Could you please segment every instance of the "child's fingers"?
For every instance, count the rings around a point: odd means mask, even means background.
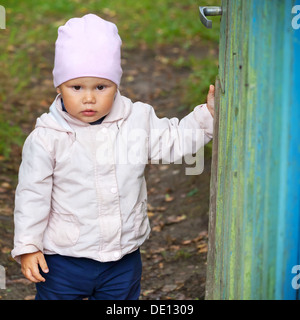
[[[38,262],[41,268],[44,273],[48,273],[49,271],[47,264],[47,263],[43,254],[41,253],[38,258]]]
[[[40,275],[37,265],[35,269],[34,266],[32,269],[28,268],[24,271],[24,276],[29,280],[35,283],[42,282],[40,281],[45,282],[45,279]]]
[[[31,270],[32,275],[37,281],[35,282],[45,282],[44,276],[43,278],[39,271],[38,265],[34,265]]]
[[[207,102],[210,103],[210,102],[212,103],[214,101],[215,95],[214,96],[215,92],[215,87],[212,85],[210,85],[209,90],[207,97]]]
[[[34,283],[38,282],[33,276],[30,269],[28,267],[23,273],[26,278],[32,282],[36,282]]]
[[[212,85],[209,86],[209,91],[207,97],[207,107],[212,116],[214,117],[214,108],[215,92],[215,87]]]
[[[210,85],[209,90],[209,94],[213,94],[215,90],[215,89],[214,85]]]

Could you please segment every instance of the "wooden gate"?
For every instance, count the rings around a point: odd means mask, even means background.
[[[216,82],[217,92],[217,99],[211,185],[208,264],[207,270],[206,299],[299,299],[300,245],[300,42],[300,29],[297,29],[297,5],[300,5],[300,0],[223,0],[220,37],[219,76]]]

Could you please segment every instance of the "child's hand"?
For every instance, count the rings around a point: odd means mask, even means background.
[[[207,97],[207,107],[212,116],[213,118],[214,116],[214,109],[215,93],[215,87],[212,85],[210,85],[209,91]]]
[[[42,270],[44,273],[48,273],[49,271],[45,258],[42,252],[39,251],[37,252],[27,254],[23,254],[21,257],[21,268],[22,272],[27,279],[31,281],[36,283],[41,282],[45,282],[45,278],[41,276],[38,266],[40,266]]]

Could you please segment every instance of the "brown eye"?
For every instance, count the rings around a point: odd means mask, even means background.
[[[74,90],[78,91],[78,89],[79,91],[81,87],[79,86],[73,86]]]
[[[96,87],[98,88],[96,89],[100,90],[104,90],[105,86],[104,85],[100,85]]]

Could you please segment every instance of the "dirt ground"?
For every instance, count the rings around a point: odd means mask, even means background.
[[[150,237],[141,248],[143,268],[141,300],[159,300],[166,299],[177,300],[204,299],[205,290],[208,216],[209,198],[210,168],[211,158],[206,155],[205,159],[204,172],[200,175],[189,176],[185,174],[186,164],[159,165],[149,164],[146,168],[146,174],[148,189],[148,213],[152,229]],[[146,49],[138,54],[128,51],[123,53],[123,67],[124,71],[121,93],[135,101],[139,100],[153,105],[159,117],[175,117],[182,118],[187,112],[180,109],[181,89],[181,80],[192,72],[187,68],[176,68],[166,61],[165,56],[177,58],[184,53],[181,48],[164,48],[163,51]],[[9,256],[13,246],[13,220],[14,192],[16,185],[16,175],[20,161],[21,147],[14,147],[10,160],[0,157],[0,265],[4,266],[6,271],[6,289],[0,289],[0,300],[33,300],[35,293],[35,286],[23,277],[19,265]],[[21,97],[9,97],[11,103],[20,108],[19,116],[22,128],[26,133],[30,132],[34,125],[36,117],[47,110],[55,96],[52,85],[50,72],[47,72],[48,77],[42,81],[32,80],[30,89]],[[203,48],[194,48],[195,52],[203,55]],[[49,65],[53,64],[53,56],[49,55]]]

